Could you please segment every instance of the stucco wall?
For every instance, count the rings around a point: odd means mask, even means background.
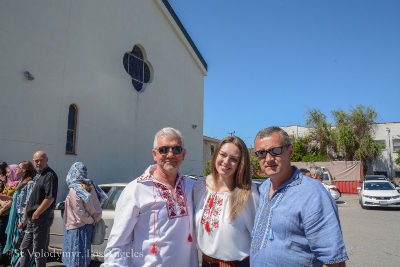
[[[131,181],[153,162],[151,151],[154,135],[162,127],[170,126],[179,129],[185,137],[186,157],[181,169],[182,173],[196,175],[202,174],[203,93],[205,73],[171,18],[166,12],[161,1],[108,1],[104,0],[70,1],[19,0],[0,2],[0,83],[1,90],[0,111],[0,161],[11,163],[32,159],[32,154],[37,150],[45,150],[49,157],[49,165],[56,170],[60,179],[60,198],[65,197],[66,189],[63,182],[72,163],[82,160],[87,166],[90,177],[99,183]],[[138,93],[133,87],[129,76],[124,69],[122,60],[124,53],[131,50],[136,43],[142,47],[153,71],[151,81],[144,92]],[[65,155],[65,149],[68,109],[73,102],[79,107],[76,155]],[[32,81],[24,80],[23,71],[28,71],[36,78]],[[193,124],[197,125],[196,129],[191,128]]]

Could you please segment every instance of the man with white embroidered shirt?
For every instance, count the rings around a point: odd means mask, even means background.
[[[160,130],[155,136],[152,152],[155,164],[150,166],[142,175],[127,185],[118,200],[115,212],[114,224],[110,234],[105,252],[103,267],[114,266],[164,266],[185,267],[198,266],[198,259],[196,245],[193,239],[194,235],[192,216],[193,212],[192,191],[194,181],[180,174],[179,168],[184,159],[186,152],[181,134],[178,130],[168,127]]]

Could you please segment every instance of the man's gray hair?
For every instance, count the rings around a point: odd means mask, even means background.
[[[289,146],[291,143],[290,137],[289,136],[286,131],[285,131],[279,127],[275,126],[270,126],[259,131],[256,136],[255,139],[262,139],[268,137],[277,132],[278,133],[283,137],[285,146]]]
[[[314,165],[315,166],[310,166],[310,172],[312,176],[315,174],[316,174],[319,179],[322,180],[323,180],[323,171],[321,167]]]
[[[180,131],[177,130],[171,127],[167,127],[163,128],[156,133],[155,136],[153,144],[153,148],[157,148],[158,143],[157,142],[158,138],[160,137],[164,137],[175,138],[179,140],[180,140],[182,147],[184,147],[184,144],[183,137]]]

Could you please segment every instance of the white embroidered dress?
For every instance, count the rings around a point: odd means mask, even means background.
[[[252,183],[251,193],[247,205],[242,213],[238,214],[232,222],[229,219],[230,210],[229,197],[229,193],[217,193],[210,190],[206,187],[205,181],[205,177],[199,177],[194,186],[193,191],[195,210],[195,215],[196,235],[199,248],[205,254],[214,258],[227,261],[242,260],[250,255],[251,235],[258,204],[259,194],[256,185]]]
[[[157,166],[153,165],[146,170],[144,174],[127,185],[117,202],[114,221],[105,252],[103,266],[142,266],[185,267],[198,266],[198,260],[195,237],[194,236],[192,192],[192,188],[195,181],[179,174],[175,187],[176,200],[165,185],[155,179],[151,174]],[[153,242],[158,250],[155,254],[151,252]],[[188,239],[189,233],[194,237],[191,243]]]

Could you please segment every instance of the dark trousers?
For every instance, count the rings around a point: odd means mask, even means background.
[[[32,218],[28,218],[27,223],[27,229],[23,240],[20,248],[21,252],[21,267],[28,267],[30,263],[31,257],[35,257],[36,265],[38,267],[45,267],[46,265],[47,248],[50,228],[53,222],[54,216],[54,210],[46,211],[36,220],[32,220]]]
[[[0,264],[5,264],[6,256],[7,255],[2,255],[4,247],[5,247],[7,239],[6,228],[8,223],[9,217],[9,215],[4,215],[6,216],[0,216]]]
[[[247,257],[241,261],[240,260],[230,261],[225,261],[214,258],[211,257],[206,255],[203,252],[202,257],[202,267],[218,267],[222,266],[227,267],[249,267],[250,265],[249,257]]]

